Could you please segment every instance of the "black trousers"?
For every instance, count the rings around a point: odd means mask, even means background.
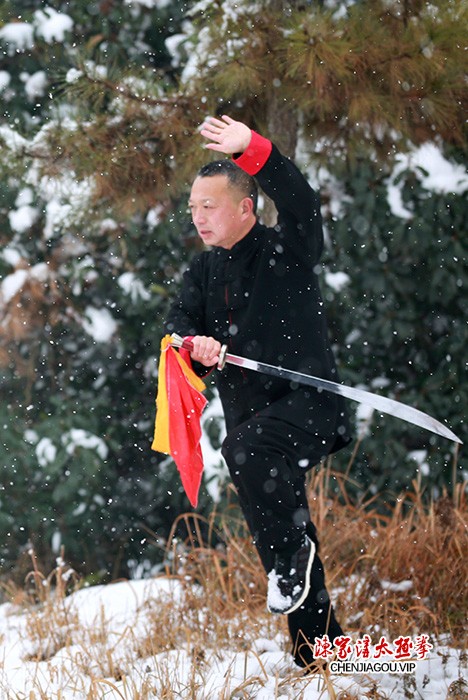
[[[298,546],[305,531],[314,542],[318,553],[319,545],[316,530],[310,516],[305,487],[306,472],[328,454],[333,440],[319,439],[298,427],[260,413],[230,431],[223,444],[222,451],[233,481],[237,489],[240,505],[262,562],[267,573],[273,568],[275,552],[294,551]],[[344,633],[335,618],[326,587],[323,565],[317,552],[311,572],[311,590],[303,605],[287,617],[296,663],[304,667],[314,662],[312,652],[315,638],[328,634],[331,640]]]

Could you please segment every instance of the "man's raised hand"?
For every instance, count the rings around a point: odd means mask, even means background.
[[[223,115],[222,120],[212,117],[208,117],[203,124],[200,130],[201,135],[209,141],[206,145],[207,149],[217,151],[228,155],[236,153],[241,153],[245,151],[249,144],[251,139],[251,130],[248,126],[241,122],[234,120],[227,115]]]

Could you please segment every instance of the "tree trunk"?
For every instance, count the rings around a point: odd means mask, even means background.
[[[267,104],[267,120],[268,136],[286,157],[294,159],[297,145],[298,114],[295,105],[285,100],[278,78],[278,83],[273,82]],[[264,223],[269,226],[274,226],[277,220],[276,208],[270,199],[265,197],[265,204],[262,216]],[[299,6],[301,2],[285,2],[281,0],[274,0],[271,4],[279,15],[288,13],[292,6]]]

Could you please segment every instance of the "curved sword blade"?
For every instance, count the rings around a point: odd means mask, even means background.
[[[334,393],[355,401],[367,404],[379,412],[386,413],[432,432],[460,444],[463,442],[447,427],[431,416],[421,411],[396,400],[381,396],[368,391],[351,387],[303,373],[278,367],[227,353],[224,362],[299,383],[312,386],[316,388]]]

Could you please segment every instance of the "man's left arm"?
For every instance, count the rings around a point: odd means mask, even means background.
[[[252,130],[246,125],[223,115],[222,119],[210,118],[205,121],[200,132],[209,141],[206,148],[232,156],[235,163],[249,174],[255,176],[263,191],[273,200],[278,211],[280,225],[284,223],[287,233],[284,242],[293,248],[301,259],[308,259],[313,266],[320,257],[323,246],[323,236],[319,197],[293,162],[281,154],[271,141]]]
[[[256,178],[264,193],[273,200],[278,212],[278,224],[284,224],[287,234],[284,242],[296,250],[297,254],[302,257],[306,254],[309,261],[314,266],[319,259],[323,248],[323,234],[319,195],[311,186],[295,164],[281,153],[268,139],[252,131],[251,141],[247,149],[239,157],[234,157],[234,163]]]

